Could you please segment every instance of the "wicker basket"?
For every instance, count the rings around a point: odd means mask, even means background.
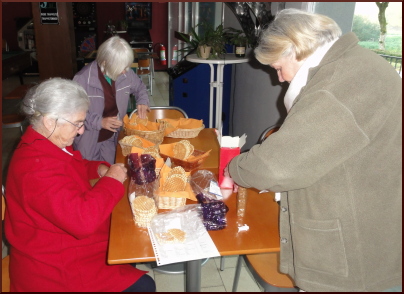
[[[130,154],[131,152],[131,148],[132,150],[133,145],[129,145],[121,142],[122,141],[119,141],[120,147],[121,145],[123,155],[126,156]]]
[[[158,209],[174,209],[180,207],[185,206],[186,202],[186,198],[171,197],[161,196],[160,196],[156,194],[154,195],[156,203]]]
[[[125,125],[124,128],[125,135],[136,135],[152,142],[156,144],[160,144],[163,142],[166,125],[165,123],[161,123],[158,131],[145,131],[128,128]]]
[[[172,157],[170,157],[171,163],[173,164],[172,167],[179,166],[183,167],[185,171],[190,172],[200,167],[203,163],[206,160],[207,156],[194,161],[190,162],[179,159]],[[192,155],[196,157],[201,155],[205,153],[204,151],[198,150],[194,150],[193,154]],[[166,161],[169,156],[168,156],[164,154],[160,153],[161,157]]]
[[[206,127],[203,124],[202,127],[194,129],[178,129],[174,131],[167,135],[166,136],[166,137],[177,138],[193,138],[197,137],[200,131]]]

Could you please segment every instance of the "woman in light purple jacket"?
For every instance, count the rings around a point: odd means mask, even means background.
[[[84,158],[90,160],[102,160],[114,164],[119,131],[122,126],[122,119],[126,115],[130,94],[135,96],[138,114],[142,118],[146,118],[149,110],[149,100],[146,86],[130,67],[134,59],[133,50],[125,40],[117,36],[114,36],[105,41],[98,49],[96,60],[88,64],[79,72],[75,76],[73,80],[79,83],[86,91],[90,100],[90,106],[86,117],[84,133],[76,138],[73,145],[76,150],[79,150]]]

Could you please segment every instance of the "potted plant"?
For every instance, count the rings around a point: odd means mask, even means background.
[[[235,53],[236,57],[245,57],[246,48],[251,45],[248,38],[244,32],[245,31],[235,29],[233,28],[226,28],[225,31],[227,42],[235,46]]]
[[[226,37],[224,33],[223,25],[219,25],[216,29],[210,24],[205,22],[201,22],[203,23],[198,24],[200,31],[199,35],[196,32],[196,27],[192,28],[191,29],[190,35],[180,34],[183,39],[188,45],[181,50],[181,52],[195,52],[199,58],[213,59],[214,58],[220,58],[225,51]]]
[[[123,19],[119,21],[119,26],[121,31],[127,31],[128,25],[128,24],[127,20]]]

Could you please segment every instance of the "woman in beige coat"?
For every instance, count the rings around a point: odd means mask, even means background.
[[[328,17],[292,9],[281,11],[263,33],[255,53],[257,60],[277,70],[279,81],[291,83],[284,100],[288,114],[281,128],[261,144],[234,158],[228,166],[228,170],[235,183],[241,186],[282,192],[280,206],[281,272],[289,274],[298,287],[306,291],[381,291],[397,289],[401,292],[402,273],[402,80],[391,65],[380,56],[359,46],[357,38],[353,32],[342,36],[338,25]]]

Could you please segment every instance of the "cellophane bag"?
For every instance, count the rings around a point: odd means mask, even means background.
[[[173,210],[157,214],[151,219],[150,227],[160,244],[173,243],[187,243],[196,239],[197,239],[206,232],[205,228],[202,222],[201,209],[200,204],[192,204],[173,209]],[[171,240],[173,239],[166,233],[173,229],[180,230],[183,234],[182,239]]]
[[[139,155],[138,153],[132,153],[128,155],[128,163],[130,179],[129,191],[129,195],[135,192],[136,196],[147,196],[153,199],[153,192],[155,188],[157,176],[155,171],[156,163],[156,159],[152,156],[148,154],[143,154]]]
[[[220,230],[225,228],[227,224],[226,218],[226,214],[229,210],[226,204],[221,200],[219,195],[220,191],[217,180],[213,173],[207,170],[199,170],[191,176],[190,183],[198,201],[201,205],[203,218],[203,222],[205,227],[208,231],[213,230]]]

